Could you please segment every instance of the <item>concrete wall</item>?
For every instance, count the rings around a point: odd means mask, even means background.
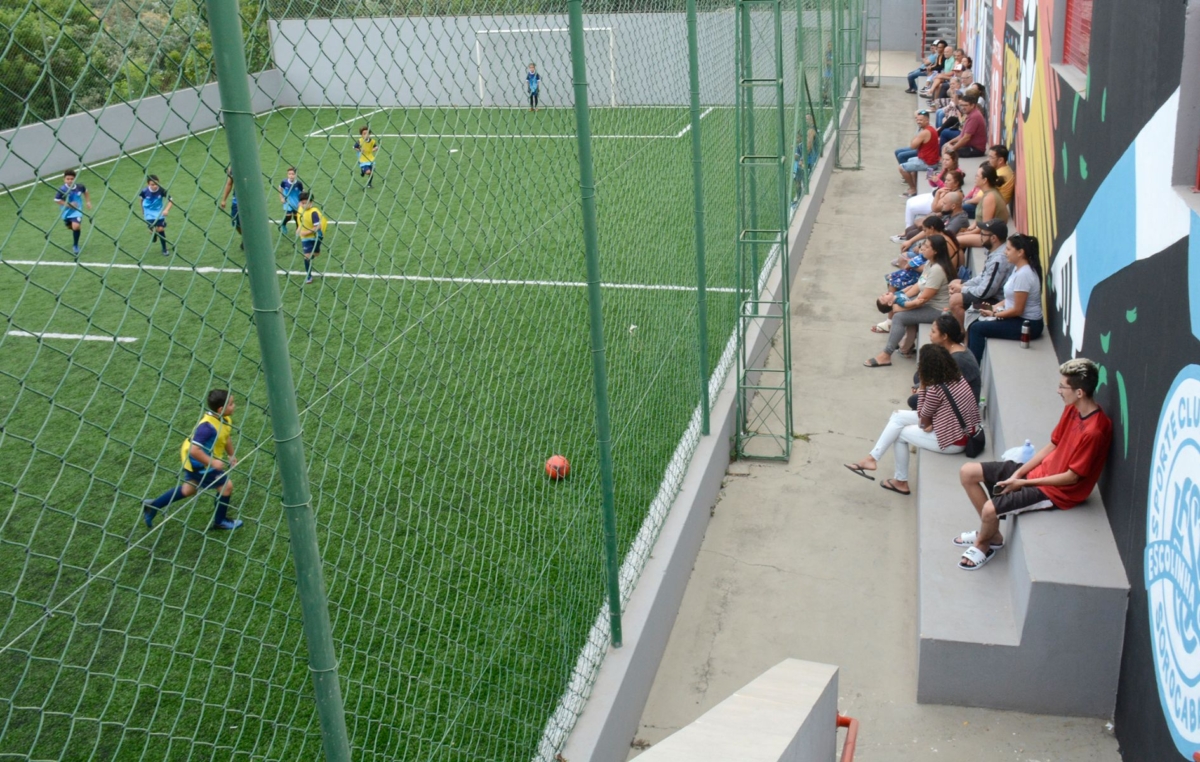
[[[882,0],[881,45],[881,50],[891,50],[914,51],[914,56],[921,42],[921,0]]]
[[[378,107],[439,106],[520,106],[526,102],[525,66],[534,61],[542,77],[542,105],[549,107],[574,105],[567,20],[565,15],[517,16],[286,20],[270,23],[273,59],[285,78],[290,97],[304,106],[367,106]],[[680,13],[598,14],[585,16],[590,104],[595,105],[687,105],[689,96],[685,16]],[[698,25],[702,103],[732,106],[735,20],[732,10],[699,14]],[[756,72],[774,71],[768,14],[756,14],[754,44]],[[783,42],[785,61],[794,61],[795,35],[788,31],[786,18]],[[788,94],[794,93],[794,66],[784,65]],[[804,25],[816,26],[816,14],[808,14]]]
[[[58,173],[68,168],[86,165],[217,126],[220,105],[218,87],[216,82],[196,88],[183,89],[164,96],[152,96],[133,102],[116,104],[51,121],[0,132],[0,186],[13,186]],[[274,69],[250,76],[252,103],[255,113],[265,112],[286,104],[279,101],[284,92],[282,74]]]

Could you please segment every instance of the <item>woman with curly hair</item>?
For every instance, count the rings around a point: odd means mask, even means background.
[[[879,460],[889,447],[893,448],[895,463],[894,478],[882,481],[880,487],[903,495],[911,495],[908,472],[910,444],[931,451],[950,454],[961,453],[965,448],[968,436],[980,426],[979,408],[971,387],[961,372],[958,364],[945,347],[927,343],[920,349],[918,365],[917,411],[899,410],[893,413],[875,445],[866,458],[844,466],[857,475],[874,480],[867,472],[877,470]],[[951,396],[968,427],[965,431],[950,403]]]

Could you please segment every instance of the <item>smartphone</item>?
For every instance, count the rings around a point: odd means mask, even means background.
[[[999,484],[995,484],[992,489],[992,496],[999,496],[1004,492],[1004,487]]]

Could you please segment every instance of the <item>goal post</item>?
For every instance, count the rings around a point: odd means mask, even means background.
[[[518,28],[506,29],[475,29],[475,55],[477,70],[477,86],[481,106],[490,106],[487,75],[490,70],[484,55],[485,40],[505,38],[489,36],[548,34],[563,34],[562,42],[568,52],[568,56],[564,58],[564,72],[569,76],[570,69],[568,40],[565,36],[570,32],[568,26],[558,27]],[[617,107],[617,89],[615,27],[609,26],[591,26],[583,28],[585,33],[605,33],[607,38],[608,84],[609,89],[608,98],[592,100],[593,103],[605,102],[612,107]],[[570,92],[569,80],[563,78],[561,92]],[[519,65],[523,70],[528,61],[521,60]],[[545,72],[545,67],[539,62],[539,73]],[[495,99],[496,91],[492,91],[492,98]]]

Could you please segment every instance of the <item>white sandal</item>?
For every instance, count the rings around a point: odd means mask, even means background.
[[[976,546],[970,546],[962,556],[958,565],[960,569],[971,571],[977,570],[981,568],[996,554],[996,550],[990,548],[985,555]],[[973,565],[964,565],[968,561]]]
[[[952,540],[953,544],[958,547],[964,548],[974,546],[978,537],[978,530],[962,533]],[[997,543],[988,543],[991,550],[1001,550],[1004,546],[1004,542]]]

